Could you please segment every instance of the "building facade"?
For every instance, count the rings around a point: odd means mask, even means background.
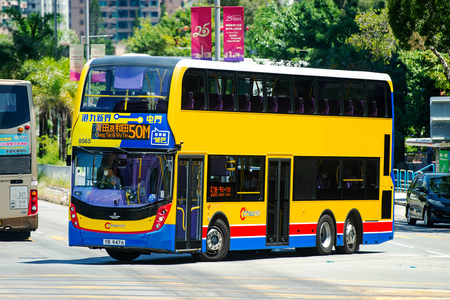
[[[126,39],[132,35],[135,24],[137,18],[145,18],[150,19],[153,24],[156,24],[161,16],[161,2],[158,0],[99,0],[100,8],[104,25],[104,31],[101,33],[107,35],[116,42]],[[76,32],[80,40],[86,35],[85,16],[85,2],[90,0],[71,0],[71,29]],[[164,0],[166,11],[170,14],[175,12],[178,8],[182,7],[185,1],[181,0]]]

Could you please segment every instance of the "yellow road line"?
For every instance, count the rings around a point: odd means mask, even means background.
[[[394,234],[394,238],[401,238],[410,239],[413,237],[409,237],[401,235]]]
[[[449,239],[445,237],[440,237],[432,235],[424,234],[415,234],[417,235],[425,237],[428,237],[438,239]]]

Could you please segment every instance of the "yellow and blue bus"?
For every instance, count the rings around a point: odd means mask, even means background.
[[[36,125],[32,94],[31,82],[16,80],[0,80],[0,191],[1,195],[0,202],[0,231],[10,237],[26,238],[30,237],[30,232],[36,230],[38,226],[38,193],[36,131]]]
[[[72,179],[69,228],[69,245],[105,249],[112,258],[125,261],[135,259],[141,254],[162,253],[191,253],[200,260],[215,261],[223,259],[229,251],[294,248],[300,253],[306,250],[326,256],[334,250],[339,253],[354,253],[363,244],[377,244],[393,239],[393,185],[391,177],[393,121],[393,85],[388,75],[377,73],[283,67],[241,63],[209,62],[188,59],[134,55],[95,59],[87,63],[82,72],[74,113]]]

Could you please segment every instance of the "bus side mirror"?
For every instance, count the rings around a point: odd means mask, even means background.
[[[66,166],[71,166],[71,155],[67,155],[66,160]]]

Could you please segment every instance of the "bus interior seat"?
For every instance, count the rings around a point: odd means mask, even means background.
[[[328,115],[329,113],[329,103],[328,99],[323,99],[319,100],[319,114],[322,115]]]
[[[165,99],[159,98],[157,102],[156,108],[156,112],[159,113],[163,113],[167,112],[168,108],[168,101]]]
[[[255,112],[262,112],[263,110],[263,97],[261,96],[251,96],[250,99],[251,104],[251,108],[250,111]]]
[[[276,96],[270,97],[268,95],[267,100],[267,105],[268,109],[267,110],[268,112],[272,112],[277,113],[278,109],[277,97]]]
[[[302,97],[295,99],[295,103],[294,112],[297,114],[303,114],[304,112],[305,104],[304,106],[304,101]]]
[[[184,92],[182,95],[182,109],[187,109],[192,110],[194,106],[194,96],[193,92]]]
[[[115,98],[111,97],[100,97],[97,103],[97,108],[108,109],[112,109],[115,104]],[[114,94],[110,91],[100,91],[100,95],[111,95]]]
[[[353,116],[354,114],[354,107],[353,102],[352,100],[348,100],[346,101],[345,102],[345,115],[349,116]]]
[[[377,103],[376,101],[372,101],[372,106],[370,107],[369,116],[373,117],[377,117],[378,113]]]
[[[338,99],[330,99],[328,100],[329,106],[329,115],[337,116],[340,115],[340,100]]]
[[[223,111],[234,111],[235,106],[234,95],[235,94],[226,94],[222,96],[223,106]]]
[[[204,93],[194,93],[194,104],[193,109],[196,110],[203,110],[205,107],[205,100]]]
[[[239,95],[239,110],[243,112],[249,112],[251,109],[251,104],[249,95]]]
[[[222,99],[221,94],[209,94],[209,110],[217,111],[221,111],[223,107],[223,103]]]
[[[291,102],[289,97],[278,97],[277,100],[278,108],[278,112],[281,113],[290,113],[291,111]]]
[[[365,101],[363,100],[356,100],[358,101],[353,101],[354,111],[354,116],[363,116],[364,114],[364,109]]]
[[[315,113],[315,100],[314,98],[310,98],[305,101],[304,102],[305,107],[304,114],[306,114],[311,115]]]

